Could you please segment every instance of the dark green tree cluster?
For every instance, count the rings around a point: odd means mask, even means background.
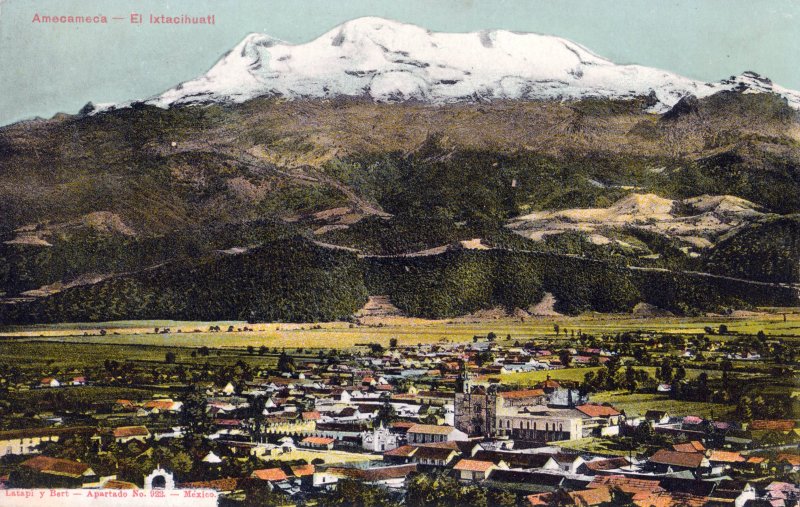
[[[358,261],[352,254],[318,247],[304,240],[292,239],[267,244],[246,254],[206,258],[198,262],[175,263],[135,275],[116,278],[90,286],[73,288],[24,305],[13,305],[7,321],[28,322],[91,321],[164,318],[187,320],[299,321],[304,322],[345,319],[365,303],[367,295]]]
[[[800,283],[800,215],[794,215],[769,218],[747,226],[742,230],[719,243],[710,253],[708,264],[711,271],[730,276],[767,282]]]
[[[409,479],[405,505],[411,507],[447,507],[455,505],[468,505],[476,507],[513,507],[517,505],[517,500],[515,495],[505,491],[490,490],[479,485],[465,485],[453,478],[445,475],[439,475],[418,474]]]

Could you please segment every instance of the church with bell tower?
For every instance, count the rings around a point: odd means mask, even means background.
[[[495,430],[498,402],[497,389],[496,385],[487,385],[473,384],[462,361],[459,377],[456,382],[454,406],[454,424],[455,428],[471,436],[490,436],[494,434]]]

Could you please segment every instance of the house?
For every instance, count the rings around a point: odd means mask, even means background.
[[[599,475],[594,477],[592,481],[588,486],[589,489],[599,487],[608,487],[614,489],[618,489],[626,493],[638,495],[644,497],[665,491],[658,480],[642,479],[620,475]]]
[[[684,470],[696,472],[702,467],[709,467],[709,462],[702,453],[688,453],[673,451],[665,449],[661,449],[649,458],[648,462],[656,472],[663,473]]]
[[[119,399],[115,401],[114,410],[117,410],[129,412],[135,412],[137,409],[137,405],[130,400],[123,399]]]
[[[695,428],[701,426],[704,422],[703,418],[696,416],[691,415],[685,416],[682,420],[682,426],[685,427],[695,427]]]
[[[573,504],[588,507],[609,504],[612,500],[611,489],[604,487],[594,488],[574,491],[570,491],[566,494],[572,499]],[[549,506],[553,493],[539,493],[541,494],[529,495],[527,498],[530,506]]]
[[[744,468],[752,472],[757,473],[764,470],[768,468],[769,464],[769,459],[765,457],[755,456],[749,456],[746,461],[743,467]]]
[[[43,456],[38,456],[20,463],[23,468],[40,476],[40,486],[59,487],[79,487],[96,481],[97,477],[95,473],[88,464],[70,460]]]
[[[383,460],[390,463],[410,463],[414,455],[419,448],[415,446],[406,445],[387,451],[383,453]]]
[[[301,413],[301,417],[303,421],[319,421],[321,417],[321,415],[319,411],[306,411]]]
[[[793,430],[795,426],[795,421],[791,420],[753,420],[749,425],[747,429],[752,432],[768,432],[766,431],[787,433]]]
[[[670,422],[670,418],[669,414],[665,411],[655,410],[648,410],[645,414],[645,420],[652,422],[655,424],[667,424]]]
[[[317,489],[325,491],[329,491],[335,488],[339,479],[336,475],[326,472],[316,472],[311,476],[310,485],[307,478],[303,478],[303,482],[306,486],[306,488]]]
[[[619,434],[622,415],[618,410],[611,406],[592,404],[586,404],[575,407],[586,419],[583,423],[584,436],[615,436]]]
[[[407,430],[407,439],[410,444],[420,444],[440,442],[465,441],[469,439],[467,434],[451,426],[444,426],[421,424],[416,424]]]
[[[309,448],[318,449],[325,449],[329,450],[333,449],[335,439],[328,437],[320,437],[310,436],[303,439],[300,443],[301,446]]]
[[[569,495],[573,500],[576,505],[589,506],[605,505],[611,502],[613,498],[611,491],[609,488],[600,487],[569,492]]]
[[[304,465],[294,465],[289,467],[291,472],[294,477],[301,477],[312,476],[315,472],[315,465],[311,464]]]
[[[717,484],[713,491],[709,496],[711,501],[730,503],[732,499],[734,507],[743,507],[749,501],[756,499],[756,490],[751,484],[745,481],[727,480],[720,480]]]
[[[76,376],[78,377],[73,377],[71,381],[71,385],[76,386],[81,386],[86,385],[86,378],[83,376]]]
[[[623,457],[614,457],[610,458],[605,458],[597,459],[585,462],[578,470],[581,473],[588,475],[592,475],[613,470],[618,470],[631,465],[631,462],[627,459]]]
[[[276,482],[288,480],[288,476],[284,473],[282,469],[278,468],[269,468],[265,469],[254,470],[249,477],[269,482]]]
[[[88,427],[74,427],[72,428],[37,428],[0,431],[0,457],[13,454],[19,455],[34,454],[39,453],[38,448],[42,443],[49,442],[57,442],[64,436],[69,436],[78,433],[86,433],[91,434],[94,430]]]
[[[509,467],[501,460],[498,465],[491,461],[484,461],[472,459],[460,459],[452,469],[457,473],[457,479],[467,482],[480,481],[485,480],[492,471],[498,468],[506,469]]]
[[[40,380],[40,387],[50,388],[59,387],[61,386],[61,383],[55,378],[47,377]]]
[[[739,452],[735,452],[718,450],[711,450],[708,454],[708,460],[712,468],[712,474],[720,475],[733,466],[746,462],[746,459]]]
[[[660,486],[667,492],[674,496],[683,496],[702,499],[710,496],[716,487],[716,483],[712,481],[703,481],[694,479],[675,477],[663,477],[659,481]],[[706,505],[705,501],[699,505]]]
[[[150,431],[144,426],[122,426],[114,429],[112,433],[115,441],[118,443],[127,443],[134,440],[145,442],[150,436]]]
[[[158,399],[156,400],[149,400],[142,403],[142,407],[151,414],[156,414],[168,412],[174,413],[179,412],[182,408],[183,402],[176,402],[171,399]]]
[[[416,464],[433,467],[447,467],[460,453],[455,449],[447,447],[419,446],[413,454],[412,459]]]
[[[472,455],[473,459],[484,461],[490,461],[498,465],[502,461],[512,468],[550,470],[559,470],[560,468],[558,463],[554,458],[552,454],[538,453],[529,453],[505,451],[487,450],[477,449]]]
[[[558,465],[560,470],[572,474],[577,474],[579,469],[586,462],[582,457],[576,454],[569,454],[559,453],[552,456]]]
[[[519,470],[508,470],[497,468],[490,472],[488,480],[483,483],[488,487],[496,487],[524,493],[538,493],[554,491],[566,485],[567,479],[564,475],[549,473],[534,472]]]
[[[771,482],[765,489],[765,497],[774,502],[772,505],[792,505],[785,501],[800,498],[800,486],[785,482]]]
[[[353,479],[366,484],[374,485],[378,485],[391,488],[402,488],[408,476],[417,471],[417,466],[414,464],[399,465],[367,468],[365,469],[358,468],[332,467],[328,468],[327,472],[334,475]]]
[[[782,453],[778,454],[774,461],[785,473],[796,472],[800,471],[800,455],[794,454]]]
[[[673,444],[673,450],[679,452],[686,452],[695,453],[699,452],[702,453],[706,451],[706,449],[701,442],[694,440],[696,441],[692,441],[680,444]]]

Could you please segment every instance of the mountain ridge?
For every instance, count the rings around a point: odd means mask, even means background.
[[[800,110],[800,93],[776,85],[769,79],[750,71],[713,83],[698,81],[663,70],[637,65],[618,65],[577,43],[555,36],[500,30],[484,30],[466,33],[434,32],[415,25],[374,17],[366,17],[345,22],[307,43],[290,44],[265,34],[251,33],[218,60],[208,72],[142,102],[160,107],[191,104],[240,103],[257,97],[272,96],[293,100],[304,98],[366,97],[378,102],[419,101],[437,104],[502,100],[579,100],[588,98],[625,99],[648,97],[650,112],[663,113],[687,96],[706,97],[725,90],[746,93],[774,93],[784,98],[791,107]],[[94,112],[126,106],[130,103],[94,105]]]

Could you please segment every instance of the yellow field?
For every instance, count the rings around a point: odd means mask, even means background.
[[[511,334],[511,340],[524,340],[540,338],[572,340],[563,334],[565,330],[595,334],[640,330],[661,333],[702,333],[706,326],[718,329],[720,324],[725,324],[731,332],[753,333],[763,330],[767,335],[791,339],[800,338],[800,310],[787,310],[786,322],[781,313],[762,313],[739,317],[655,318],[634,318],[629,315],[593,314],[571,317],[528,319],[523,322],[513,319],[502,319],[471,322],[464,319],[435,321],[399,318],[387,319],[383,326],[357,326],[342,322],[311,324],[220,322],[133,321],[84,324],[66,324],[0,328],[0,338],[13,336],[58,341],[89,343],[164,345],[192,347],[228,347],[265,346],[269,347],[348,348],[360,343],[375,342],[387,346],[391,338],[396,338],[401,346],[442,342],[468,342],[475,336],[483,336],[494,331],[500,340]],[[225,331],[230,325],[234,326],[235,332],[208,333],[209,325],[218,325]],[[172,329],[169,334],[157,334],[153,332],[155,327]],[[557,323],[563,332],[557,338],[552,327]],[[246,326],[253,331],[235,331]],[[106,336],[99,335],[100,329],[106,329]]]
[[[263,459],[273,461],[289,461],[304,460],[309,463],[316,459],[320,459],[324,460],[325,464],[338,464],[364,462],[381,458],[371,455],[332,450],[324,450],[294,449],[296,450],[275,456],[267,456]]]

